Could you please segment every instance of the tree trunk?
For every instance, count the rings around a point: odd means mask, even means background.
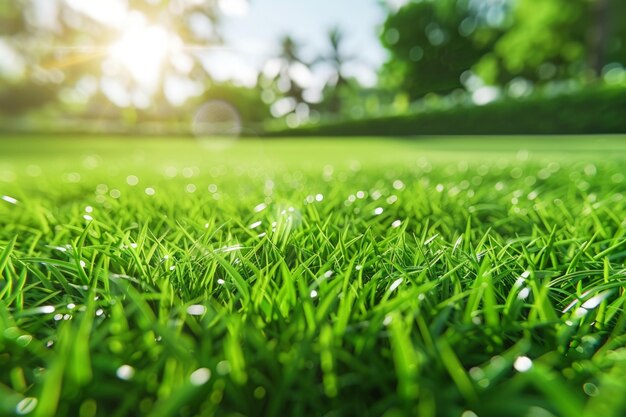
[[[606,63],[606,54],[607,44],[609,40],[610,28],[610,18],[611,0],[593,0],[591,7],[591,22],[588,35],[588,67],[592,76],[596,79],[602,77],[602,71]]]

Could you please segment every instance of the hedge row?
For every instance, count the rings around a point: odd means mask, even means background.
[[[460,107],[447,110],[433,111],[407,115],[339,122],[330,124],[324,124],[268,133],[275,136],[336,136],[359,135],[363,136],[412,135],[458,135],[535,134],[605,134],[626,133],[626,88],[605,88],[584,91],[574,94],[548,98],[530,98],[522,100],[511,100],[495,102],[484,106]]]

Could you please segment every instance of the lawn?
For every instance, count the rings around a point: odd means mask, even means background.
[[[20,137],[0,139],[0,415],[48,416],[266,416],[619,417],[626,414],[626,292],[626,137],[534,137],[387,139],[297,139],[199,142],[190,139]]]

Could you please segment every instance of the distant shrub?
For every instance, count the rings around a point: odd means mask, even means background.
[[[550,97],[533,97],[525,99],[494,102],[483,106],[461,106],[445,110],[436,110],[411,114],[363,120],[352,120],[328,124],[323,124],[276,132],[269,132],[268,135],[285,136],[342,136],[355,135],[370,136],[393,135],[455,135],[538,134],[599,134],[626,133],[626,88],[596,88],[572,94]]]

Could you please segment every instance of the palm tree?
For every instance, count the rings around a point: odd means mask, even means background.
[[[277,77],[279,84],[279,89],[287,96],[295,99],[297,103],[304,102],[303,93],[306,86],[302,85],[294,78],[293,73],[295,67],[302,66],[309,68],[310,64],[305,61],[300,55],[300,44],[289,35],[284,35],[280,41],[280,51],[277,57],[281,63],[280,70]]]
[[[349,85],[349,80],[344,74],[346,64],[356,61],[356,57],[343,54],[345,39],[345,33],[340,27],[336,26],[329,30],[328,37],[329,50],[327,54],[318,58],[317,62],[323,62],[327,64],[331,67],[333,72],[326,83],[326,88],[329,98],[329,102],[328,106],[331,113],[337,113],[341,110],[342,102],[340,94],[341,89]]]

